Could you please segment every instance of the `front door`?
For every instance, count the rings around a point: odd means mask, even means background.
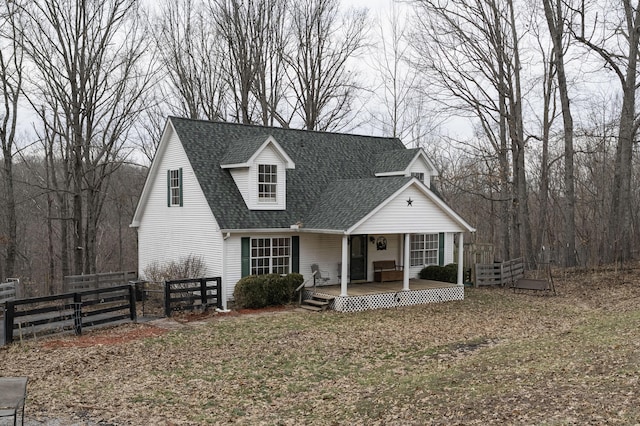
[[[350,281],[367,280],[367,235],[352,235],[350,242]]]

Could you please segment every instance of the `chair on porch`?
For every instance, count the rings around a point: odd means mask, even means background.
[[[330,279],[328,272],[320,270],[318,265],[316,264],[312,264],[311,267],[312,273],[314,277],[314,286],[318,284],[323,285],[321,284],[326,284]]]

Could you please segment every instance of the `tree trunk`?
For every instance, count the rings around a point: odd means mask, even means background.
[[[574,160],[573,135],[573,120],[571,112],[566,75],[564,64],[564,47],[562,42],[565,33],[564,24],[563,1],[555,0],[555,4],[551,4],[551,0],[543,0],[546,20],[553,43],[553,51],[563,118],[564,142],[564,190],[565,194],[564,201],[564,225],[566,245],[565,266],[572,267],[576,265],[576,252],[575,205]]]

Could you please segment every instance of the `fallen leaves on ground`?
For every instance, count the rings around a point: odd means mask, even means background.
[[[557,297],[515,292],[501,288],[466,289],[464,301],[346,314],[331,312],[312,314],[289,308],[266,312],[188,315],[146,324],[131,324],[74,337],[16,344],[0,351],[1,374],[30,376],[27,417],[85,419],[95,423],[121,425],[154,424],[160,425],[239,424],[255,425],[342,424],[381,425],[474,424],[632,424],[640,422],[637,394],[640,374],[640,269],[633,265],[621,270],[554,271]]]

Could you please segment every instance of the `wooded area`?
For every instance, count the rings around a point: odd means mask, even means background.
[[[479,231],[465,241],[495,244],[497,259],[524,257],[531,267],[540,261],[583,266],[624,261],[638,256],[639,193],[635,189],[638,176],[636,99],[640,6],[630,0],[471,0],[414,0],[408,3],[389,3],[388,13],[378,16],[364,9],[350,8],[336,0],[197,0],[146,2],[135,0],[0,0],[0,79],[3,103],[0,107],[0,140],[2,151],[0,238],[0,278],[15,277],[38,284],[39,294],[59,291],[63,275],[136,269],[136,237],[129,224],[167,115],[324,131],[341,131],[400,137],[408,147],[423,146],[441,170],[436,186],[443,198]]]

